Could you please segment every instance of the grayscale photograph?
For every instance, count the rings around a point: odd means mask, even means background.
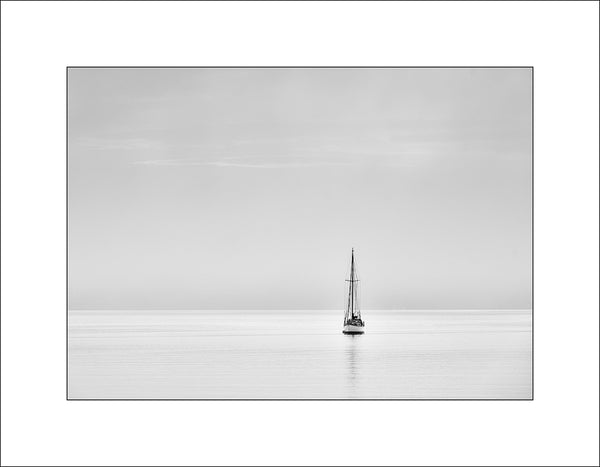
[[[165,400],[531,400],[533,396],[533,360],[532,265],[533,75],[530,67],[71,67],[67,69],[67,398],[73,400]]]

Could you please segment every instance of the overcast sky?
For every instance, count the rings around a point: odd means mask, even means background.
[[[531,308],[531,74],[529,69],[69,69],[69,308],[344,309],[350,250],[355,247],[362,284],[362,306],[368,309],[425,308]]]

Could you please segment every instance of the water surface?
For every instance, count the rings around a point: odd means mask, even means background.
[[[108,311],[70,310],[69,315],[69,397],[73,399],[103,398],[230,399],[432,399],[481,398],[524,399],[531,398],[531,310],[467,310],[363,311],[367,332],[357,337],[341,334],[343,312],[330,310],[318,311],[237,311],[155,310],[147,311],[113,310]]]

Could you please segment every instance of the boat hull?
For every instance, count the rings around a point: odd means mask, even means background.
[[[364,332],[365,326],[347,325],[343,327],[343,334],[363,334]]]

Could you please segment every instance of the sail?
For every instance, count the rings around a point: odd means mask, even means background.
[[[359,280],[357,274],[354,253],[354,249],[352,249],[351,265],[350,270],[350,278],[346,280],[349,284],[347,306],[344,321],[344,325],[351,322],[361,321],[361,318],[359,302],[358,285]]]

